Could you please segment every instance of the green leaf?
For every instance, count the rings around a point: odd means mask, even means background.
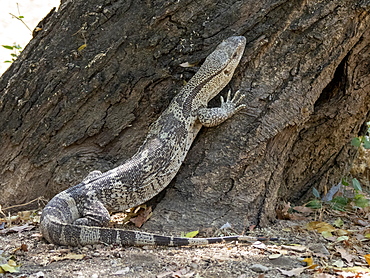
[[[12,50],[15,48],[12,46],[7,45],[3,45],[1,46],[7,49]]]
[[[85,44],[81,45],[80,47],[78,47],[77,51],[81,52],[81,51],[87,47],[87,44]]]
[[[321,232],[321,233],[324,238],[329,238],[333,236],[331,232],[329,231],[325,231]]]
[[[341,183],[343,184],[341,185],[348,186],[349,186],[349,184],[346,179],[347,178],[342,178]]]
[[[338,196],[334,198],[332,198],[334,199],[330,202],[340,204],[344,206],[348,204],[349,200],[348,198],[342,196]]]
[[[197,230],[195,231],[193,231],[186,234],[185,237],[189,238],[193,238],[200,232]]]
[[[309,201],[306,205],[306,207],[309,207],[315,209],[320,209],[322,206],[322,202],[319,200],[316,199],[314,200]]]
[[[365,137],[364,141],[363,146],[365,149],[370,149],[370,141],[368,137]]]
[[[316,198],[320,199],[320,194],[317,189],[313,187],[312,192],[313,190],[313,194]]]
[[[338,242],[347,240],[350,238],[347,236],[341,236],[337,238],[337,240]]]
[[[359,181],[355,178],[352,179],[352,184],[353,186],[356,191],[361,191],[362,193],[362,188]]]
[[[19,268],[17,267],[12,266],[8,264],[2,264],[1,266],[0,264],[0,268],[1,268],[6,272],[12,273],[17,272],[19,272]]]
[[[18,55],[13,53],[9,54],[13,57],[18,57]]]
[[[361,145],[361,137],[356,137],[351,140],[351,145],[352,145],[356,147],[360,147]]]
[[[13,61],[6,60],[6,61],[3,62],[5,63],[12,63]]]
[[[343,226],[344,224],[343,220],[341,218],[337,218],[334,222],[333,224],[334,226],[339,228]]]
[[[18,18],[22,19],[23,18],[25,17],[23,16],[18,16]]]
[[[345,211],[345,206],[348,204],[349,200],[348,198],[342,196],[338,196],[332,199],[334,200],[331,201],[332,207],[333,209],[341,211]]]
[[[369,200],[365,198],[362,194],[357,194],[355,197],[355,198],[354,202],[357,207],[365,208],[365,207],[369,206]]]
[[[14,49],[15,48],[19,50],[23,48],[19,45],[14,45]]]

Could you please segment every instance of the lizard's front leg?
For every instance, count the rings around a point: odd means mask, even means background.
[[[231,91],[229,91],[227,96],[226,103],[221,95],[221,107],[217,108],[202,108],[197,111],[197,117],[201,124],[207,127],[212,127],[220,124],[232,116],[240,110],[246,107],[246,104],[240,104],[245,95],[240,95],[240,91],[237,91],[231,100]]]

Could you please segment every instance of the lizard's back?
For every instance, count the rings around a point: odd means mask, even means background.
[[[231,37],[219,45],[213,53],[209,55],[203,65],[189,82],[172,101],[169,106],[151,126],[145,141],[134,156],[121,165],[104,173],[96,172],[88,176],[83,182],[56,195],[47,205],[43,211],[40,223],[41,230],[45,238],[50,242],[67,245],[91,244],[99,242],[109,243],[119,241],[119,238],[134,236],[137,241],[121,240],[122,244],[137,244],[141,234],[145,239],[148,234],[143,233],[101,228],[109,223],[109,212],[116,211],[121,211],[145,202],[165,188],[177,173],[195,137],[203,125],[212,126],[219,124],[241,109],[244,105],[237,105],[241,98],[236,96],[232,99],[227,99],[226,103],[222,102],[221,108],[206,108],[208,101],[216,95],[230,80],[243,52],[245,45],[245,37]],[[114,236],[118,238],[107,239]]]

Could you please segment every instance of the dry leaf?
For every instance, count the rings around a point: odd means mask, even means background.
[[[316,274],[312,277],[317,278],[335,278],[335,276],[330,274],[324,273],[320,273]]]
[[[136,217],[130,219],[130,223],[131,222],[135,224],[135,226],[140,228],[152,215],[152,209],[153,208],[149,207],[144,210],[140,211]]]
[[[312,257],[309,257],[304,259],[301,261],[306,262],[307,266],[309,269],[313,269],[317,267],[318,266],[316,263],[315,265]]]
[[[298,245],[282,245],[281,247],[288,250],[299,252],[303,252],[307,250],[307,247],[306,246]]]
[[[308,267],[301,267],[303,268],[298,268],[290,270],[289,271],[283,270],[279,268],[277,268],[282,274],[287,276],[289,277],[294,276],[298,276]]]
[[[61,257],[59,256],[52,256],[50,259],[50,261],[58,261],[70,259],[79,260],[83,259],[86,255],[82,254],[81,254],[70,253],[66,255]]]
[[[333,226],[328,223],[320,221],[313,221],[306,224],[305,228],[309,230],[315,230],[321,233],[324,232],[332,232],[336,230]]]
[[[31,225],[27,223],[27,224],[20,226],[16,226],[6,229],[0,231],[0,233],[4,234],[13,232],[17,232],[21,233],[20,232],[32,230],[32,229],[36,227],[32,225]]]
[[[370,225],[370,224],[369,222],[359,218],[354,218],[353,217],[352,222],[358,225],[366,227]]]
[[[193,63],[185,62],[183,64],[182,62],[179,66],[186,68],[191,67],[193,67],[197,65],[197,63]]]
[[[291,220],[299,220],[306,219],[306,217],[298,213],[290,212],[289,211],[291,208],[289,201],[288,203],[284,203],[283,208],[279,209],[276,210],[277,215],[278,219],[286,220],[290,219]],[[306,212],[310,211],[310,208],[307,208],[307,211],[305,207],[301,207],[297,206],[297,207],[292,208],[297,211]]]
[[[268,258],[271,259],[276,259],[282,256],[282,254],[271,254],[273,255],[269,255]]]
[[[333,268],[334,271],[338,272],[338,274],[343,273],[341,272],[345,272],[362,273],[370,273],[370,269],[368,268],[361,267],[357,266],[353,267],[343,268]],[[349,277],[347,276],[349,275],[345,276],[343,277]],[[360,276],[355,276],[358,277],[362,277]],[[366,276],[361,276],[364,277]]]
[[[344,266],[344,262],[340,259],[338,260],[337,260],[331,264],[334,266],[341,268]]]
[[[370,266],[370,254],[366,254],[365,256],[364,254],[364,257],[369,266]]]
[[[336,234],[339,236],[344,236],[349,234],[350,233],[346,230],[342,229],[338,229],[337,231],[336,229]]]
[[[78,47],[77,51],[81,52],[81,51],[87,47],[87,44],[83,44],[79,47]]]
[[[336,246],[336,251],[340,253],[342,258],[343,259],[347,261],[347,263],[351,263],[352,260],[355,256],[352,255],[347,252],[344,248],[340,246]]]
[[[313,213],[314,211],[313,209],[305,206],[296,206],[294,207],[293,208],[293,209],[299,212],[304,213]]]

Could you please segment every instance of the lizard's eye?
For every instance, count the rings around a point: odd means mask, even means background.
[[[231,74],[230,73],[230,71],[228,70],[224,70],[224,74],[227,75]]]

